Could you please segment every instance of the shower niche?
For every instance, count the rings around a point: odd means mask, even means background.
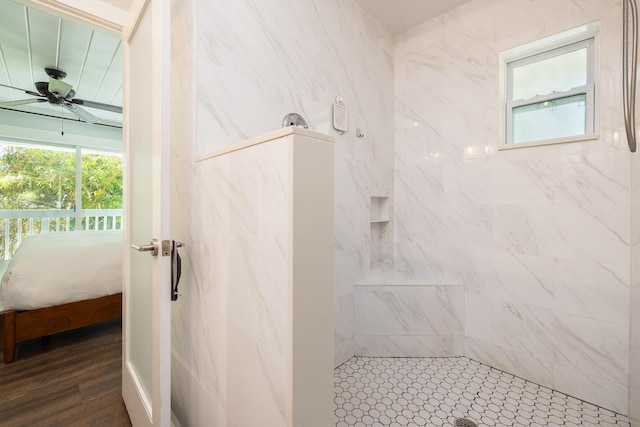
[[[391,211],[391,199],[387,196],[372,196],[370,200],[370,271],[383,271],[392,267],[392,254]]]

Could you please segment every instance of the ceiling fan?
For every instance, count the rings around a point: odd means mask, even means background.
[[[75,114],[81,119],[89,123],[97,123],[101,120],[80,106],[90,107],[118,113],[122,113],[122,107],[108,104],[75,98],[75,92],[70,84],[60,81],[68,75],[63,71],[50,67],[46,67],[45,71],[49,77],[49,82],[35,82],[36,92],[2,84],[0,86],[21,91],[36,98],[4,102],[0,102],[0,106],[10,107],[35,103],[48,102],[53,105],[59,105],[67,109]]]

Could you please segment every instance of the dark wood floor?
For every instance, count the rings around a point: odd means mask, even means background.
[[[131,426],[121,395],[121,321],[115,321],[24,343],[18,345],[16,360],[9,364],[0,363],[0,426],[44,426]]]

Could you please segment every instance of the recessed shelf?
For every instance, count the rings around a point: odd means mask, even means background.
[[[383,270],[391,267],[392,263],[392,241],[390,220],[391,214],[391,202],[389,196],[372,196],[370,200],[370,271]]]
[[[372,196],[370,200],[371,200],[370,209],[370,216],[371,222],[383,220],[388,220],[390,216],[390,198],[386,196]]]

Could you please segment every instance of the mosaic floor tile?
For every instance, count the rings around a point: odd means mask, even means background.
[[[334,423],[337,427],[422,426],[455,426],[456,419],[462,418],[470,420],[480,426],[629,426],[629,420],[624,416],[517,377],[464,357],[446,358],[384,358],[354,357],[334,371]]]

